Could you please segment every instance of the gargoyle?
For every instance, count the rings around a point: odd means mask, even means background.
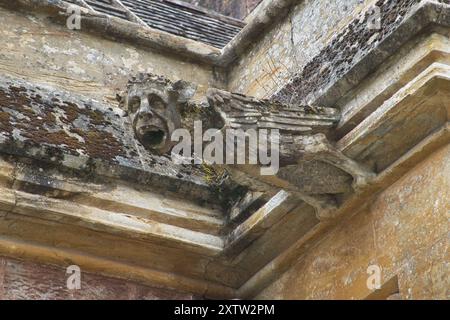
[[[337,205],[333,194],[340,194],[348,192],[353,179],[353,189],[357,190],[368,183],[374,174],[362,165],[344,155],[328,140],[326,135],[340,119],[339,109],[305,106],[289,106],[267,100],[261,100],[216,89],[209,89],[205,97],[199,99],[206,108],[201,107],[191,99],[196,93],[196,86],[183,81],[173,83],[165,78],[152,75],[140,75],[129,82],[127,93],[122,103],[131,121],[135,135],[144,147],[157,154],[169,153],[177,142],[172,141],[172,135],[176,129],[181,128],[190,133],[195,132],[195,121],[201,121],[203,130],[213,129],[217,131],[222,142],[216,151],[230,155],[228,136],[224,133],[229,129],[234,130],[241,129],[246,133],[253,132],[262,133],[266,130],[274,130],[279,133],[278,150],[280,167],[278,173],[264,176],[260,174],[261,163],[248,162],[232,164],[222,163],[231,174],[234,181],[256,192],[270,193],[277,189],[286,189],[317,209],[321,217],[328,217]],[[260,146],[258,141],[255,146],[248,145],[249,149],[245,152],[239,151],[240,155],[248,158],[254,156]],[[237,141],[233,138],[231,145],[234,157],[234,148]],[[185,112],[193,106],[192,112]],[[251,137],[246,135],[243,140]],[[273,155],[273,149],[268,151]]]
[[[280,135],[279,142],[280,170],[276,176],[260,176],[254,166],[229,166],[234,179],[239,183],[255,190],[266,192],[275,186],[289,190],[295,193],[303,200],[321,212],[321,217],[325,218],[335,207],[334,201],[328,194],[344,193],[347,183],[344,175],[349,175],[353,180],[353,189],[357,190],[365,185],[374,177],[374,173],[336,149],[332,143],[328,140],[326,134],[331,130],[340,118],[339,109],[305,106],[289,106],[266,100],[260,100],[211,88],[207,94],[209,103],[221,116],[225,125],[223,129],[241,129],[246,130],[277,129]]]
[[[355,188],[364,185],[371,176],[371,172],[337,150],[328,140],[325,134],[332,128],[339,119],[340,115],[337,109],[331,108],[304,106],[293,107],[270,101],[257,99],[216,89],[210,89],[207,94],[209,103],[222,117],[226,128],[237,129],[278,129],[280,133],[280,163],[284,166],[295,164],[304,161],[319,160],[330,164],[353,176]]]
[[[166,78],[150,74],[139,74],[138,76],[129,81],[126,93],[122,100],[122,107],[126,112],[131,122],[136,137],[144,147],[158,154],[163,154],[171,150],[174,144],[171,140],[172,133],[177,129],[181,127],[180,106],[187,102],[196,92],[196,86],[191,83],[183,81],[172,82]]]

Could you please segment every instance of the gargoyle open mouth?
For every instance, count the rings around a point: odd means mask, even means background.
[[[149,126],[144,126],[140,128],[137,130],[139,139],[142,144],[146,147],[152,148],[156,148],[160,147],[165,143],[166,139],[166,130],[157,126],[151,125]]]
[[[164,131],[155,128],[155,129],[147,131],[145,133],[142,138],[143,142],[144,145],[153,146],[157,146],[161,144],[165,141],[165,137],[166,135]]]

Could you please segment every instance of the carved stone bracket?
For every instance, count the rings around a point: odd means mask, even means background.
[[[283,145],[284,153],[289,155],[290,158],[298,159],[296,161],[306,161],[319,160],[330,164],[344,171],[352,176],[353,180],[352,186],[355,191],[367,185],[375,176],[375,174],[367,168],[346,156],[334,146],[332,144],[322,132],[318,134],[293,137],[292,143]]]
[[[328,140],[327,135],[339,120],[340,114],[338,109],[312,106],[289,106],[267,100],[261,100],[216,89],[209,89],[204,100],[210,108],[209,113],[204,113],[196,120],[204,120],[203,131],[214,127],[223,132],[229,129],[248,132],[250,128],[255,132],[275,130],[279,133],[279,165],[283,170],[271,177],[263,176],[259,173],[260,164],[244,165],[227,164],[225,166],[236,182],[256,192],[272,193],[284,188],[315,208],[321,218],[330,217],[336,206],[336,201],[332,195],[347,192],[346,185],[353,181],[352,186],[355,191],[368,184],[375,175],[371,171],[345,155]],[[189,124],[183,119],[181,106],[186,106],[196,92],[196,86],[182,81],[174,83],[164,78],[152,75],[140,75],[129,83],[127,93],[122,101],[130,119],[136,137],[144,147],[159,154],[168,153],[174,145],[171,139],[172,134],[176,129],[187,126],[188,131],[192,131],[193,124]],[[246,154],[246,159],[259,146],[249,146]],[[229,148],[228,141],[224,141],[225,148]],[[233,148],[237,142],[233,140]]]
[[[320,161],[328,164],[350,175],[353,179],[352,187],[356,191],[368,184],[370,180],[374,178],[375,174],[341,152],[328,140],[326,135],[334,126],[339,119],[340,115],[339,111],[333,108],[327,108],[311,106],[290,106],[266,100],[260,100],[211,88],[207,94],[209,103],[221,116],[225,125],[223,129],[253,129],[257,130],[266,129],[277,129],[280,134],[280,166],[295,165],[304,162]],[[291,188],[291,192],[295,193],[298,197],[315,208],[319,217],[323,219],[332,217],[332,211],[336,209],[336,202],[326,194],[312,194],[296,189],[292,184],[279,182],[277,186]],[[230,166],[233,177],[241,184],[261,190],[266,190],[275,187],[270,183],[270,179],[258,176],[257,171],[245,169],[241,166]],[[316,177],[317,181],[327,179],[319,173]]]

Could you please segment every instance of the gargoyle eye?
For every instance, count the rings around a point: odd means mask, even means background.
[[[128,103],[128,112],[132,113],[136,112],[139,108],[141,103],[141,101],[140,97],[136,96],[135,96],[131,98]]]
[[[163,100],[158,96],[154,94],[150,94],[148,97],[148,101],[151,109],[153,109],[163,111],[166,107],[166,106]]]

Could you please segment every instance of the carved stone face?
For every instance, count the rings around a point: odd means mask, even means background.
[[[181,126],[181,120],[179,112],[179,105],[187,101],[195,93],[195,89],[191,85],[185,82],[179,82],[173,83],[163,78],[154,76],[150,76],[142,80],[135,81],[129,84],[127,96],[125,100],[125,106],[131,121],[136,137],[144,147],[159,154],[163,154],[171,150],[174,144],[171,140],[172,133]]]

